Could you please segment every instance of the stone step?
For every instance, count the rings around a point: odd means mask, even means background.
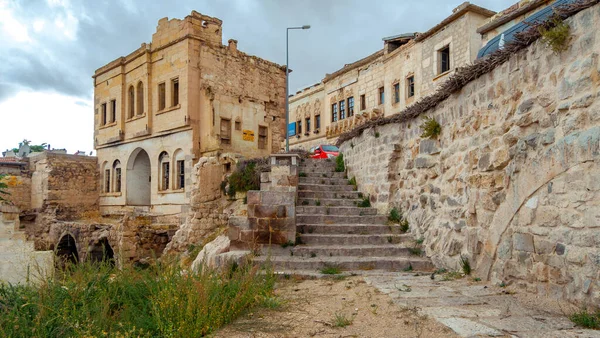
[[[321,169],[334,171],[337,164],[333,161],[322,160],[324,161],[314,162],[301,162],[299,166],[299,169]]]
[[[307,234],[345,234],[366,235],[387,234],[391,233],[389,225],[373,224],[297,224],[298,231]]]
[[[331,257],[327,256],[317,257],[273,256],[259,256],[254,258],[254,262],[259,264],[270,263],[276,271],[283,270],[319,270],[328,266],[335,266],[343,270],[377,270],[402,271],[412,266],[412,270],[419,271],[429,272],[434,270],[434,266],[429,259],[414,256],[410,257],[355,257],[337,256]]]
[[[347,234],[324,234],[304,233],[300,235],[301,243],[308,245],[385,245],[402,243],[411,242],[412,237],[410,235],[402,234],[393,234],[389,233],[385,234],[351,235]]]
[[[342,179],[346,178],[346,174],[344,172],[324,171],[321,170],[317,171],[304,171],[305,177],[312,178],[312,177],[327,178],[338,178]],[[301,172],[303,171],[299,171],[299,173]]]
[[[301,199],[307,198],[320,199],[351,199],[353,200],[362,198],[362,193],[355,191],[335,192],[337,191],[320,191],[298,190],[298,198]]]
[[[347,184],[343,185],[328,184],[308,184],[300,183],[298,187],[298,191],[329,191],[344,192],[355,191],[355,187]]]
[[[377,215],[377,209],[373,208],[346,207],[335,206],[296,206],[296,214],[319,215],[339,215],[356,216]]]
[[[326,177],[328,178],[318,177],[299,177],[299,183],[302,184],[314,184],[335,185],[349,185],[348,180],[344,178],[332,178]]]
[[[323,257],[344,256],[367,257],[410,257],[411,253],[408,247],[401,245],[387,244],[389,245],[299,245],[293,248],[294,257]]]
[[[387,221],[387,217],[383,215],[355,216],[333,215],[319,215],[301,214],[297,214],[296,221],[301,224],[383,224]]]
[[[320,206],[330,206],[335,207],[339,206],[344,207],[352,207],[357,205],[361,200],[359,199],[328,199],[306,198],[299,198],[298,201],[297,206],[316,206],[318,200]]]

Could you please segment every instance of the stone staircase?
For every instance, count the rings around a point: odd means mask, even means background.
[[[25,283],[38,280],[52,273],[54,268],[53,263],[54,255],[52,251],[35,251],[34,245],[34,241],[28,241],[25,233],[20,227],[18,210],[12,210],[14,207],[0,205],[0,282],[14,284]]]
[[[299,184],[296,210],[297,242],[295,246],[284,247],[272,245],[267,251],[264,247],[261,255],[254,259],[258,262],[271,261],[277,271],[289,272],[301,270],[317,272],[325,267],[336,267],[345,271],[353,270],[430,271],[434,268],[430,260],[414,253],[416,245],[410,234],[401,234],[397,227],[387,225],[387,215],[378,215],[375,208],[359,207],[363,197],[349,181],[344,172],[335,172],[335,161],[304,159],[299,167]]]

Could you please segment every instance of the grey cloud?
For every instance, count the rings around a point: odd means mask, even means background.
[[[35,49],[14,47],[0,49],[0,101],[10,97],[20,88],[44,91],[53,91],[88,99],[93,91],[91,77],[96,69],[120,56],[128,54],[145,42],[149,42],[160,17],[183,18],[194,9],[205,14],[218,17],[223,20],[223,41],[233,37],[239,41],[239,48],[243,51],[281,64],[285,64],[285,27],[306,24],[313,26],[309,31],[290,31],[290,66],[294,71],[290,76],[290,91],[293,92],[303,86],[313,84],[321,80],[326,73],[330,73],[349,63],[368,55],[383,47],[381,38],[405,32],[425,31],[450,14],[460,1],[423,0],[418,2],[391,0],[365,1],[351,0],[347,1],[323,0],[289,1],[271,0],[205,1],[185,0],[176,2],[158,1],[130,1],[126,3],[115,1],[73,1],[72,10],[79,23],[75,41],[60,40],[50,32],[29,33],[39,42]],[[16,14],[17,19],[26,22],[40,15],[52,20],[58,15],[66,15],[65,9],[48,6],[46,1],[21,1]],[[484,0],[471,2],[496,11],[510,6],[515,0]]]

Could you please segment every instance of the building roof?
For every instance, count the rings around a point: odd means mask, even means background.
[[[415,36],[419,33],[402,33],[404,34],[393,35],[395,36],[385,37],[381,39],[384,41],[393,41],[398,39],[402,40],[406,39],[410,39],[415,38]]]
[[[326,82],[338,76],[339,75],[344,73],[350,70],[361,66],[369,63],[374,60],[383,55],[383,49],[380,50],[364,58],[352,63],[344,65],[344,67],[338,70],[331,74],[326,74],[326,75],[322,82]]]
[[[472,12],[488,17],[495,16],[496,12],[487,9],[476,5],[474,5],[468,2],[464,2],[454,10],[452,14],[443,20],[438,24],[429,30],[423,33],[418,35],[415,39],[416,42],[421,41],[443,29],[447,25],[459,18],[468,12]]]
[[[0,165],[25,165],[26,163],[19,158],[17,157],[0,157]]]
[[[553,0],[532,0],[532,1],[519,7],[519,3],[517,3],[501,12],[500,12],[498,16],[494,18],[489,22],[485,24],[477,29],[477,33],[484,34],[514,19],[552,1]]]

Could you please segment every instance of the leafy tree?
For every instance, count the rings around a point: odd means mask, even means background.
[[[24,139],[23,141],[19,143],[19,147],[18,148],[14,148],[11,150],[15,153],[18,153],[20,147],[24,145],[26,145],[30,147],[31,152],[42,152],[46,149],[48,145],[47,143],[43,143],[39,145],[32,145],[30,140]]]

